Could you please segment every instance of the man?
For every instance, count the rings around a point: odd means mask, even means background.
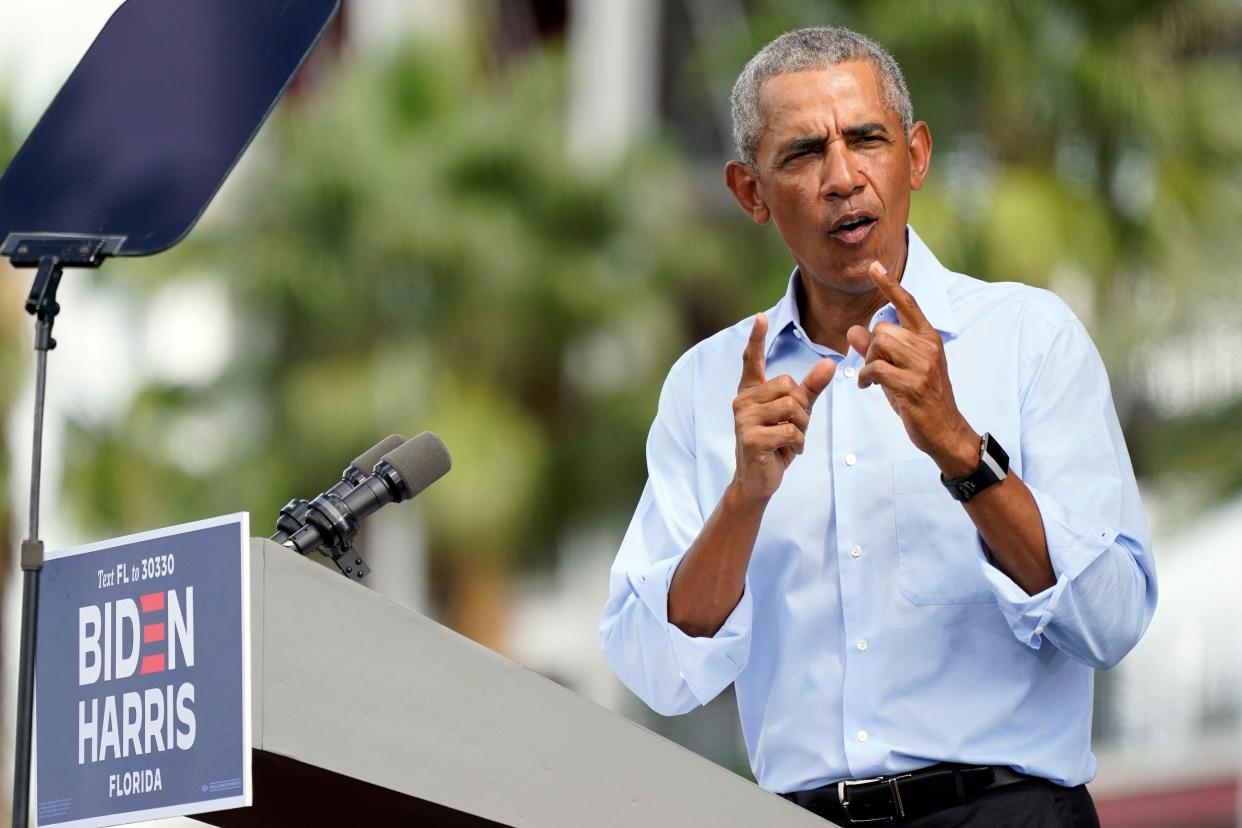
[[[796,263],[786,295],[775,307],[700,342],[676,362],[663,389],[647,448],[650,477],[614,565],[601,630],[604,651],[621,680],[655,710],[667,716],[687,712],[734,683],[751,764],[760,784],[840,824],[1097,826],[1086,783],[1097,770],[1089,745],[1093,670],[1113,665],[1136,644],[1150,621],[1157,595],[1150,539],[1103,365],[1083,326],[1056,295],[1016,283],[987,283],[944,269],[907,223],[910,198],[928,173],[933,141],[927,124],[913,121],[906,83],[890,54],[848,29],[820,28],[787,33],[764,48],[743,70],[732,95],[739,160],[726,164],[726,182],[740,206],[758,223],[774,222]]]

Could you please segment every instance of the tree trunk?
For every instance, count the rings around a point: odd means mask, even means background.
[[[444,610],[448,625],[454,630],[499,653],[508,655],[507,624],[511,602],[512,572],[501,562],[464,558],[449,566]]]

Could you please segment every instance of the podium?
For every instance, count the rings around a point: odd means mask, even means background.
[[[598,828],[604,826],[822,826],[824,821],[697,755],[578,696],[563,687],[322,566],[266,539],[251,540],[252,701],[254,806],[198,815],[194,818],[218,826],[342,824]]]

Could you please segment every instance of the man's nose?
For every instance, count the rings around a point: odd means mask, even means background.
[[[850,152],[839,141],[830,143],[826,149],[825,158],[825,177],[822,188],[824,198],[848,198],[866,185],[865,181]]]

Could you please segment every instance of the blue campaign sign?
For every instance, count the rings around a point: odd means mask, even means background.
[[[38,826],[102,826],[251,805],[248,514],[240,513],[49,553],[42,573],[37,642],[35,751],[37,820]]]

